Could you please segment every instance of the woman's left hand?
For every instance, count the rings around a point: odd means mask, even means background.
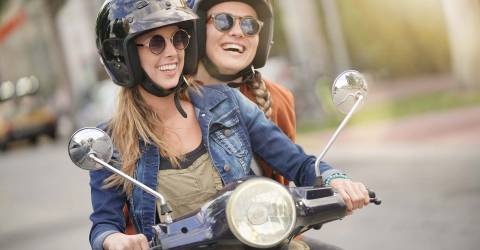
[[[362,208],[364,206],[369,204],[370,197],[369,199],[368,191],[363,183],[358,182],[354,182],[348,179],[338,179],[334,179],[330,182],[330,186],[336,189],[343,198],[347,207],[348,214],[352,214],[353,210]]]

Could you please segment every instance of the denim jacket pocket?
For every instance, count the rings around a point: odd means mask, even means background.
[[[233,115],[228,117],[212,123],[210,135],[214,142],[224,149],[227,154],[235,157],[242,167],[247,174],[248,170],[248,152],[247,148],[248,142],[241,127],[240,122],[238,116]]]

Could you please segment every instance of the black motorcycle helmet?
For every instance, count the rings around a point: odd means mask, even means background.
[[[154,84],[152,82],[144,71],[140,64],[138,53],[134,42],[134,38],[144,33],[153,29],[174,24],[186,30],[191,36],[189,45],[186,49],[185,54],[185,63],[183,73],[190,74],[196,71],[197,62],[196,25],[198,17],[186,4],[185,0],[107,0],[101,8],[98,14],[96,22],[96,43],[99,54],[107,72],[114,82],[120,86],[130,88],[135,86],[140,83],[149,92],[158,96],[166,96],[176,91],[175,89],[165,90]]]
[[[210,74],[220,80],[224,79],[227,80],[232,80],[238,77],[245,72],[251,72],[252,68],[260,68],[264,66],[268,57],[273,41],[274,19],[272,6],[269,0],[194,0],[193,9],[199,17],[199,21],[197,30],[198,32],[198,56],[207,64],[206,67]],[[208,10],[215,5],[224,2],[228,2],[230,1],[236,1],[245,3],[251,6],[257,13],[259,19],[264,23],[259,34],[259,42],[256,54],[250,66],[240,72],[237,75],[230,77],[220,74],[216,69],[212,69],[213,63],[207,58],[205,48],[206,50],[206,23]]]

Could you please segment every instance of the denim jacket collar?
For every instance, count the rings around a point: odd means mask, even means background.
[[[214,85],[204,86],[200,87],[198,91],[190,89],[189,94],[193,105],[201,110],[211,110],[226,99],[229,97],[225,93],[225,89],[228,87],[223,84],[218,84]],[[211,89],[209,91],[205,91],[205,88]]]

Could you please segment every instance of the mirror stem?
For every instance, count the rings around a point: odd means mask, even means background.
[[[119,170],[111,166],[100,159],[96,157],[94,153],[90,153],[89,156],[91,159],[105,167],[111,171],[127,179],[132,182],[146,192],[150,194],[159,199],[162,206],[164,207],[168,207],[168,206],[164,197],[159,193],[153,190],[147,186]],[[171,223],[172,219],[168,211],[167,213],[166,211],[165,216],[166,223]]]
[[[319,165],[320,165],[320,162],[323,158],[334,142],[340,132],[349,120],[357,108],[364,98],[364,96],[360,94],[359,94],[355,96],[357,99],[354,105],[343,120],[331,138],[322,152],[317,159],[315,163],[315,168],[316,176],[319,177],[321,176]]]

